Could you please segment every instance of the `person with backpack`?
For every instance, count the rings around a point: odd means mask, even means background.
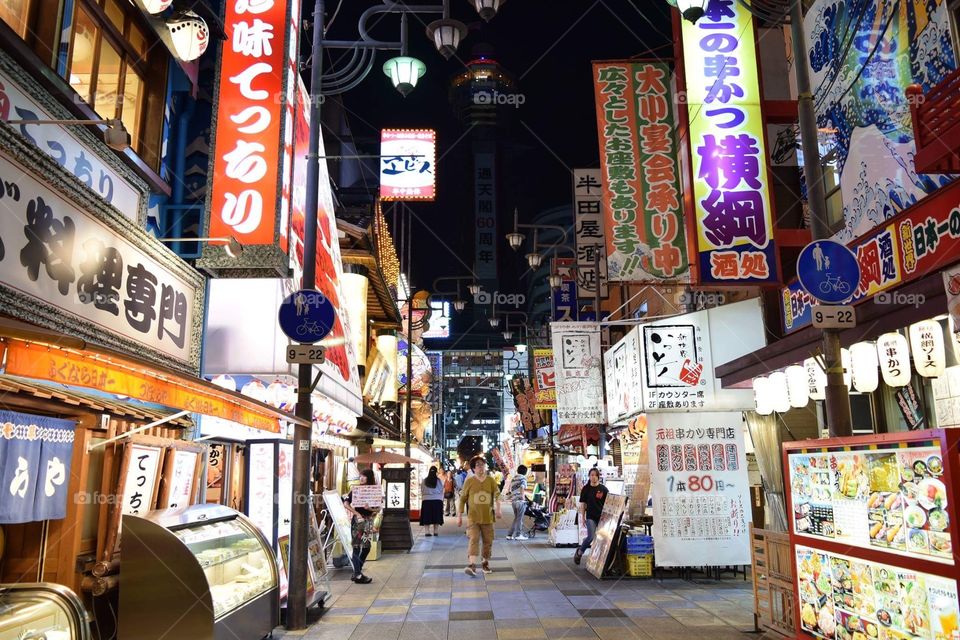
[[[525,494],[527,487],[527,467],[521,464],[517,468],[516,473],[511,479],[509,490],[509,496],[515,516],[513,523],[510,528],[506,537],[509,540],[527,540],[528,538],[523,533],[523,520],[526,509],[526,501]]]

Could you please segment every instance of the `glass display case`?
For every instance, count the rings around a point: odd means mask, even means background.
[[[156,629],[156,637],[227,638],[259,639],[273,631],[279,619],[279,577],[274,553],[257,526],[240,513],[220,505],[197,505],[185,509],[154,511],[143,517],[123,516],[121,566],[124,578],[120,596],[120,637],[154,638],[152,629]]]
[[[48,583],[33,584],[18,584],[0,585],[0,640],[90,640],[89,618],[81,602],[75,593],[64,586]]]

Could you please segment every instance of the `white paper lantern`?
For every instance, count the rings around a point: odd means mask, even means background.
[[[813,400],[825,400],[826,374],[817,361],[813,358],[809,358],[804,361],[804,368],[807,375],[808,395]]]
[[[852,387],[852,369],[850,351],[845,348],[841,348],[841,362],[843,369],[843,381],[848,390]]]
[[[911,378],[908,340],[900,333],[891,332],[881,335],[877,342],[877,351],[880,369],[885,384],[891,387],[902,387],[907,385]]]
[[[781,371],[770,373],[768,380],[773,408],[777,413],[784,413],[790,410],[791,406],[788,386],[786,374]]]
[[[850,349],[853,378],[853,385],[857,392],[866,393],[875,391],[879,385],[879,364],[876,345],[866,342],[853,344]]]
[[[942,330],[940,324],[934,320],[926,320],[909,326],[910,348],[913,355],[914,366],[919,375],[930,378],[936,378],[944,374],[946,363],[946,356]]]
[[[770,415],[774,411],[771,394],[771,385],[766,377],[761,376],[753,379],[753,384],[756,406],[756,412],[760,415]]]
[[[791,407],[798,408],[802,408],[808,405],[809,397],[807,373],[804,367],[797,365],[793,365],[786,368],[785,373],[787,380],[788,394]]]

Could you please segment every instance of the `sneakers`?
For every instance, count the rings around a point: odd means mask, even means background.
[[[514,536],[512,535],[506,535],[506,539],[509,540],[514,540]]]
[[[425,536],[426,537],[431,537],[434,535],[430,533],[426,533]]]
[[[574,563],[578,566],[581,562],[582,554],[579,549],[578,549],[575,554],[574,559]]]
[[[372,579],[369,577],[361,574],[350,579],[357,584],[368,584],[372,582]]]
[[[488,574],[492,573],[493,571],[490,567],[488,563],[489,562],[483,562],[482,565],[481,569],[483,573]]]
[[[464,569],[464,573],[469,576],[471,577],[475,577],[476,575],[476,569],[475,565],[471,564]]]
[[[525,535],[521,534],[519,535],[514,537],[513,539],[516,540],[521,540],[521,541],[530,539]]]

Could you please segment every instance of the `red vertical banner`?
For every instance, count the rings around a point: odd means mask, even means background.
[[[227,0],[223,24],[227,37],[222,46],[216,108],[216,124],[208,234],[213,237],[232,237],[244,245],[276,245],[286,248],[286,220],[289,209],[289,172],[292,140],[291,103],[295,91],[285,79],[296,73],[295,62],[291,64],[288,54],[296,54],[296,44],[290,46],[289,38],[296,34],[291,15],[291,3],[284,0]]]

